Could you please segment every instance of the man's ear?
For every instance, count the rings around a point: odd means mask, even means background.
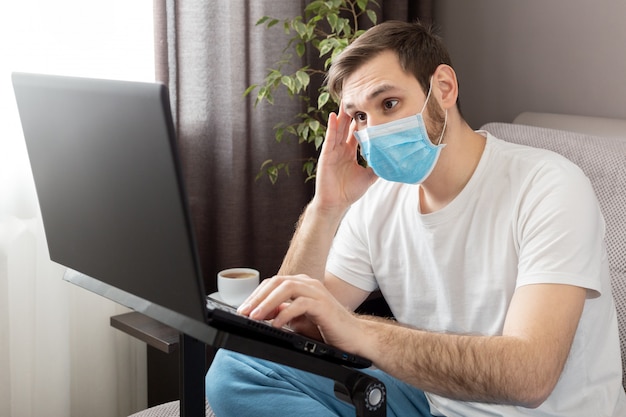
[[[458,97],[458,83],[456,74],[453,68],[446,64],[442,64],[438,66],[433,75],[433,87],[435,87],[435,91],[433,91],[439,99],[441,107],[444,109],[450,109],[456,105]]]

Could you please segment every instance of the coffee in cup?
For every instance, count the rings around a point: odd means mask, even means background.
[[[251,268],[232,268],[219,271],[217,278],[217,283],[219,295],[224,302],[233,306],[238,307],[254,290],[258,286],[260,276],[259,271]]]

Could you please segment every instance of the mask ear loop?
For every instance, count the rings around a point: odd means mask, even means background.
[[[432,81],[434,76],[430,76],[430,83],[428,92],[422,109],[419,114],[423,113],[426,107],[432,91]],[[437,143],[438,147],[442,142],[445,131],[447,124],[448,113],[447,108],[445,112],[444,124],[442,130],[442,132]]]
[[[424,110],[425,110],[429,99],[432,91],[432,84],[433,76],[431,76],[429,85],[429,89],[424,103],[423,107],[420,112],[420,114],[423,114]]]
[[[442,132],[439,139],[437,143],[437,147],[438,146],[441,144],[445,131],[447,125],[448,113],[447,109],[446,108],[445,113],[444,124],[442,130]]]

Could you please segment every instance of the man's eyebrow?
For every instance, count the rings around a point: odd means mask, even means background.
[[[382,84],[375,89],[367,95],[366,100],[370,101],[374,99],[381,94],[382,94],[388,91],[396,88],[394,85],[390,84]],[[354,103],[350,102],[346,102],[348,103],[344,103],[344,110],[348,111],[354,108],[356,108],[355,107]]]

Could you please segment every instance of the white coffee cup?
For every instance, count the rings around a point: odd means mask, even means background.
[[[217,285],[220,298],[226,303],[231,305],[237,307],[250,295],[259,284],[260,275],[258,270],[250,268],[231,268],[220,271],[217,276]]]

